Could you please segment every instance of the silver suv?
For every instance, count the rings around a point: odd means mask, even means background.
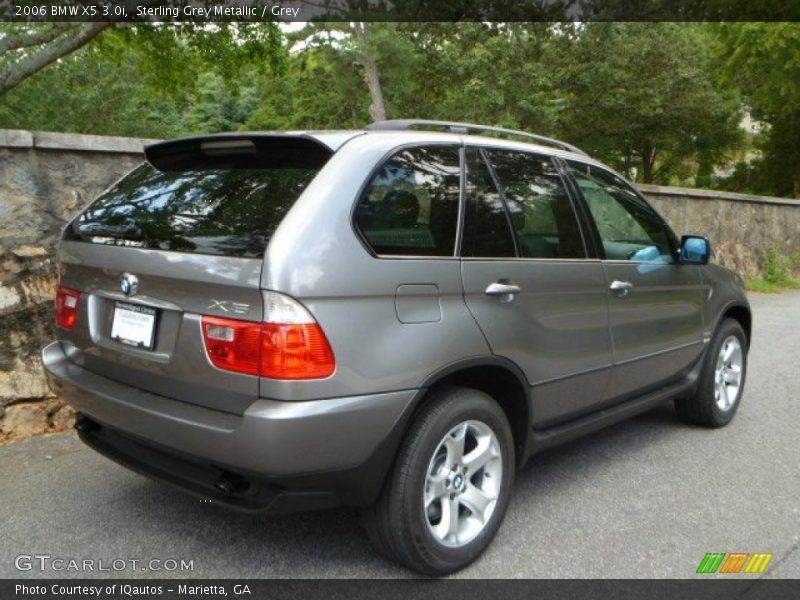
[[[109,188],[66,227],[59,249],[60,284],[55,305],[59,339],[42,350],[53,387],[79,412],[76,427],[86,444],[126,466],[219,503],[251,511],[287,512],[343,505],[363,507],[367,532],[381,553],[424,574],[444,574],[460,569],[482,554],[502,522],[517,468],[536,452],[673,400],[681,419],[715,428],[730,422],[742,397],[752,317],[740,277],[709,263],[709,241],[698,236],[677,237],[644,198],[620,176],[568,143],[521,132],[446,122],[388,120],[358,131],[224,134],[167,141],[146,148],[147,162]]]

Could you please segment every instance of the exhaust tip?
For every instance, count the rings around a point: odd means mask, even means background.
[[[242,477],[233,473],[227,472],[223,472],[214,484],[215,488],[224,494],[230,496],[244,491],[249,487],[249,483]]]
[[[76,421],[74,427],[79,433],[85,434],[89,434],[100,429],[100,425],[94,421],[79,412],[76,416]]]

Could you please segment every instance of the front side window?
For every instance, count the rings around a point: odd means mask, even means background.
[[[371,179],[356,208],[355,223],[366,242],[376,254],[393,256],[432,256],[450,257],[454,255],[459,206],[460,180],[459,148],[452,146],[429,146],[401,150],[386,162]]]
[[[549,157],[520,152],[494,149],[488,149],[486,153],[498,180],[514,227],[520,256],[528,258],[585,258],[585,251],[576,216],[560,176],[553,162]]]
[[[594,166],[574,161],[567,161],[571,172],[577,183],[593,217],[602,242],[606,258],[610,260],[625,260],[670,263],[674,261],[673,254],[673,240],[668,227],[661,217],[626,183],[620,178],[607,171]]]

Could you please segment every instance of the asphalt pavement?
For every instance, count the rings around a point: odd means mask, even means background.
[[[678,421],[670,404],[593,435],[538,455],[519,473],[505,522],[486,554],[457,577],[691,578],[706,552],[766,552],[775,555],[763,577],[800,578],[800,291],[777,295],[752,294],[754,335],[744,400],[730,426],[715,431],[686,425]],[[0,447],[0,577],[167,577],[222,578],[267,577],[335,578],[408,577],[413,574],[379,558],[370,548],[354,510],[338,510],[273,518],[239,514],[197,500],[128,471],[87,449],[71,432]],[[53,566],[70,569],[69,559],[93,561],[94,571],[54,570]],[[192,570],[165,570],[177,566],[171,560],[191,562]]]

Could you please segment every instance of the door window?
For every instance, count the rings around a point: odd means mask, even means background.
[[[458,147],[429,146],[401,150],[385,163],[372,178],[357,206],[355,220],[356,226],[370,247],[377,255],[434,256],[450,257],[454,255],[460,191],[460,160]]]
[[[466,208],[462,249],[462,256],[492,258],[515,257],[516,253],[508,216],[502,197],[495,184],[488,166],[478,148],[468,148],[466,154]]]
[[[527,153],[494,149],[488,149],[486,153],[499,182],[515,233],[520,256],[528,258],[585,258],[585,251],[576,216],[560,176],[552,160],[548,157]]]
[[[668,263],[674,261],[674,237],[663,219],[626,183],[620,178],[607,171],[594,166],[574,161],[567,161],[572,174],[578,185],[591,213],[601,238],[606,258],[610,260],[625,260]]]

